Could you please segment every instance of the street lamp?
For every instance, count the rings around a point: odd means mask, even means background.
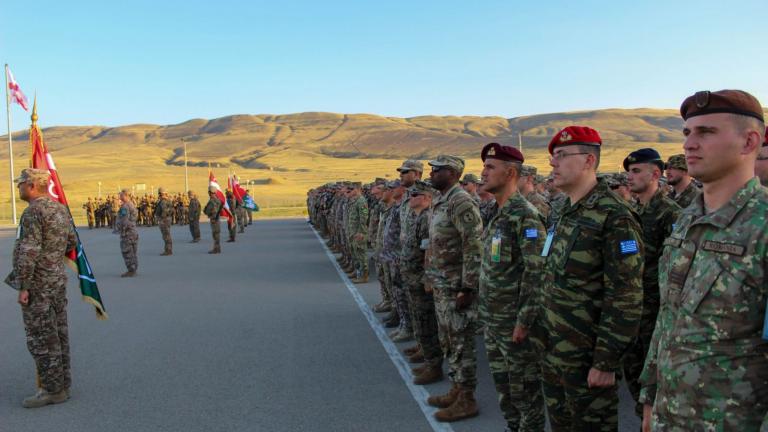
[[[188,173],[187,152],[187,148],[186,141],[184,138],[180,138],[183,144],[184,152],[184,157],[185,179],[185,191],[188,192],[189,190],[188,177]]]

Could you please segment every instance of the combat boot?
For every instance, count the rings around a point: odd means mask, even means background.
[[[59,404],[67,401],[69,397],[67,391],[63,390],[57,393],[52,394],[42,389],[39,389],[36,394],[24,399],[22,405],[25,408],[37,408],[52,404]]]
[[[385,317],[383,321],[386,328],[393,328],[399,326],[399,318],[397,314],[393,312],[389,312],[391,313],[386,317]]]
[[[432,366],[426,368],[419,374],[414,377],[413,383],[417,385],[425,385],[441,381],[444,377],[442,367],[436,366]]]
[[[134,277],[136,273],[135,271],[128,271],[122,274],[121,275],[122,278],[129,277]]]
[[[361,275],[363,276],[356,277],[351,281],[356,284],[368,283],[368,276],[365,274]]]
[[[421,363],[425,361],[425,359],[422,351],[421,350],[409,356],[408,357],[408,361],[411,363]]]
[[[462,390],[457,384],[453,383],[451,388],[447,394],[439,396],[431,396],[427,399],[427,403],[431,406],[439,408],[447,408],[453,404],[457,399],[459,394]]]
[[[172,255],[172,252],[168,251],[164,251],[164,252],[159,255],[162,256],[168,256]]]
[[[402,328],[398,333],[397,335],[392,338],[392,341],[396,343],[411,341],[414,339],[413,334],[411,330],[407,328]]]
[[[379,313],[391,312],[392,310],[391,306],[388,302],[384,301],[382,301],[382,302],[374,306],[373,309],[374,312]]]
[[[403,349],[403,354],[407,356],[410,356],[421,350],[421,347],[417,344],[410,347]]]
[[[415,377],[421,374],[430,367],[428,364],[425,364],[420,366],[412,368],[411,371],[414,376]]]
[[[445,422],[452,422],[468,418],[478,416],[479,410],[474,395],[474,391],[470,389],[460,389],[460,390],[456,399],[450,406],[435,413],[435,417],[438,421]]]

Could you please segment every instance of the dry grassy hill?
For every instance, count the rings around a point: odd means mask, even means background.
[[[284,115],[234,115],[211,120],[195,119],[174,125],[137,124],[111,128],[96,126],[74,127],[46,127],[44,110],[40,111],[44,137],[55,159],[75,214],[81,214],[80,203],[88,196],[96,196],[100,181],[102,195],[114,193],[121,187],[145,184],[148,190],[163,186],[179,191],[184,189],[183,146],[186,141],[191,189],[203,192],[207,184],[207,167],[211,164],[220,181],[224,183],[228,171],[235,171],[241,179],[254,181],[251,187],[258,202],[265,207],[301,206],[306,190],[319,183],[344,178],[367,181],[377,176],[393,176],[401,158],[427,159],[440,153],[460,154],[468,159],[468,171],[479,172],[479,150],[485,144],[493,141],[517,145],[521,133],[524,152],[531,163],[548,172],[546,146],[551,136],[564,126],[575,124],[591,126],[600,132],[604,140],[603,171],[616,171],[627,152],[640,147],[655,147],[665,156],[681,151],[681,118],[676,110],[642,109],[608,109],[604,110],[547,114],[513,118],[491,117],[424,116],[408,118],[385,117],[367,114],[341,114],[312,112]],[[28,164],[29,151],[27,131],[21,131],[13,134],[16,172]],[[9,219],[9,192],[7,182],[0,182],[0,219]],[[0,144],[0,157],[7,161],[7,146]],[[0,164],[0,175],[8,176],[7,164]],[[271,210],[264,213],[282,214],[293,210]]]

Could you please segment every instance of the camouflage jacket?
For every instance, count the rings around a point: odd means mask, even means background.
[[[531,203],[546,220],[550,212],[550,206],[544,197],[535,191],[534,191],[526,195],[525,198],[527,200]]]
[[[565,206],[568,199],[567,195],[561,192],[559,192],[553,196],[548,199],[548,203],[550,208],[549,214],[546,218],[547,222],[546,225],[548,228],[556,223]]]
[[[424,284],[424,266],[425,254],[429,240],[429,220],[431,212],[428,208],[417,214],[413,212],[413,218],[410,224],[409,234],[404,238],[402,246],[402,252],[400,264],[401,274],[406,281],[412,284]]]
[[[597,186],[573,206],[567,198],[559,218],[547,233],[553,236],[549,249],[542,252],[547,255],[541,319],[547,352],[557,358],[562,366],[579,368],[589,365],[604,372],[619,371],[621,359],[638,331],[641,315],[643,295],[642,286],[643,250],[641,230],[636,215],[620,197],[611,192],[604,180],[600,180]]]
[[[399,254],[401,253],[400,236],[400,209],[402,205],[402,201],[401,203],[395,203],[388,214],[384,226],[384,231],[382,237],[382,244],[381,257],[384,262],[399,264]]]
[[[377,231],[377,235],[375,244],[374,249],[374,255],[380,260],[382,259],[381,254],[383,249],[384,237],[384,233],[386,226],[386,224],[391,214],[396,208],[396,204],[391,205],[393,206],[388,207],[382,201],[382,209],[380,213],[379,225]]]
[[[682,212],[670,237],[665,241],[659,274],[661,306],[641,381],[643,385],[640,401],[654,405],[654,417],[658,426],[680,427],[687,430],[726,430],[757,431],[768,410],[768,341],[761,338],[768,299],[768,220],[768,190],[760,186],[759,179],[753,178],[731,198],[725,206],[710,214],[705,214],[703,196],[699,196]]]
[[[487,227],[491,219],[496,215],[498,208],[495,199],[491,198],[491,199],[485,201],[481,201],[479,207],[479,211],[482,219],[483,227]]]
[[[206,216],[213,222],[219,221],[220,215],[223,205],[221,201],[215,196],[214,197],[210,197],[203,211]]]
[[[546,235],[543,218],[535,208],[519,193],[514,193],[500,209],[483,233],[483,247],[479,289],[480,296],[479,309],[480,318],[488,327],[488,331],[502,330],[505,335],[518,324],[531,329],[536,316],[537,308],[537,293],[540,288],[544,260],[541,255]]]
[[[701,195],[701,190],[691,181],[687,188],[680,194],[676,194],[674,190],[670,193],[670,198],[674,200],[681,208],[685,208],[689,206],[694,199]]]
[[[17,290],[28,290],[32,295],[47,294],[64,287],[66,283],[66,276],[64,264],[65,253],[77,247],[77,240],[72,221],[66,207],[52,200],[47,195],[31,201],[21,216],[14,247],[12,261],[13,269],[6,279],[6,283]]]
[[[138,216],[138,212],[132,201],[128,201],[121,206],[118,213],[115,225],[114,232],[120,235],[121,239],[134,241],[138,239],[138,233],[136,229],[136,223]]]
[[[161,220],[171,218],[173,213],[173,203],[168,199],[160,199],[156,202],[154,213],[157,218]]]
[[[644,248],[644,271],[643,275],[644,301],[646,305],[651,304],[657,307],[659,301],[658,278],[658,264],[665,239],[670,235],[681,210],[679,206],[671,199],[666,196],[660,189],[645,206],[638,205],[636,209],[640,218]]]
[[[191,221],[195,221],[199,220],[201,213],[201,205],[200,201],[196,198],[192,198],[189,203],[188,216]]]
[[[380,201],[375,201],[370,207],[369,216],[368,237],[371,242],[375,242],[375,241],[378,236],[379,220],[380,220],[381,212],[384,207],[383,203]]]
[[[347,235],[351,237],[357,234],[361,234],[365,237],[367,235],[368,219],[368,208],[366,200],[363,196],[360,196],[351,202],[348,208],[348,218]]]
[[[405,243],[409,241],[411,237],[415,234],[412,230],[412,226],[417,216],[415,211],[409,206],[410,197],[406,197],[403,201],[399,210],[400,224],[400,239],[401,251],[399,254],[401,262],[405,259],[403,255],[406,247]]]
[[[429,232],[429,243],[425,267],[426,278],[435,291],[449,293],[463,291],[477,293],[479,280],[482,226],[478,206],[471,196],[457,184],[443,194],[437,195],[433,203]]]

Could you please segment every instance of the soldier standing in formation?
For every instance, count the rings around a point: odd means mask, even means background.
[[[751,94],[737,90],[699,92],[687,98],[681,106],[685,138],[684,149],[688,172],[703,183],[703,191],[682,212],[669,238],[665,240],[659,271],[661,306],[642,377],[641,402],[645,404],[643,426],[647,430],[732,430],[756,431],[768,425],[768,361],[764,327],[768,286],[766,278],[768,253],[768,192],[754,175],[755,161],[764,141],[765,126],[762,106]]]
[[[122,203],[117,216],[114,230],[113,232],[120,235],[120,248],[127,270],[121,277],[131,277],[135,276],[138,265],[137,249],[138,251],[138,233],[136,229],[136,224],[138,212],[132,200],[129,189],[123,189],[119,195],[120,202]]]
[[[349,197],[351,201],[349,209],[348,227],[347,229],[348,241],[351,251],[352,264],[354,271],[353,283],[367,283],[369,275],[368,265],[367,250],[368,208],[365,198],[362,195],[360,182],[354,182],[351,186]]]
[[[34,360],[41,387],[36,394],[23,400],[24,408],[35,408],[67,401],[71,384],[69,343],[67,315],[66,280],[63,258],[66,252],[76,247],[77,239],[68,209],[48,196],[49,174],[47,170],[33,169],[24,169],[16,180],[21,199],[30,204],[21,215],[18,233],[13,252],[13,269],[6,279],[6,283],[18,291],[18,301],[21,306],[28,347]]]
[[[196,243],[200,241],[200,228],[199,221],[201,214],[201,204],[196,195],[193,191],[188,191],[188,196],[189,200],[188,211],[189,226],[190,232],[192,236],[192,243]]]
[[[434,415],[438,421],[453,421],[477,415],[479,411],[474,395],[476,384],[476,355],[474,335],[477,316],[476,304],[481,248],[480,237],[483,229],[477,202],[457,184],[464,168],[464,160],[456,156],[442,155],[428,162],[432,169],[430,175],[431,185],[441,193],[433,203],[429,242],[426,258],[425,271],[428,288],[434,295],[441,347],[448,360],[450,378],[453,386],[446,395],[429,397],[427,403],[441,409]]]
[[[154,210],[154,214],[161,232],[162,238],[164,242],[164,251],[159,255],[164,256],[172,255],[172,244],[171,229],[173,213],[173,204],[169,198],[165,189],[161,187],[158,190],[158,200]]]
[[[89,229],[93,229],[95,224],[95,204],[90,196],[82,207],[86,210],[87,221]]]
[[[550,207],[545,198],[535,190],[535,181],[537,174],[537,170],[535,167],[528,165],[523,165],[521,169],[518,184],[518,189],[521,195],[533,205],[545,219],[549,216],[550,211]]]
[[[697,187],[688,171],[685,155],[680,154],[671,156],[666,164],[666,170],[667,182],[673,188],[669,196],[682,208],[686,208],[697,196],[701,194],[701,190]]]
[[[207,253],[212,254],[216,254],[221,253],[220,238],[220,216],[223,206],[223,204],[216,195],[216,188],[212,186],[208,189],[209,200],[203,211],[210,221],[213,244],[213,248]]]
[[[538,294],[543,266],[542,251],[546,235],[543,216],[517,189],[524,159],[522,153],[513,147],[492,143],[483,148],[480,158],[484,161],[483,177],[484,189],[493,194],[500,208],[483,232],[482,262],[479,283],[479,314],[484,326],[485,343],[492,375],[498,395],[499,404],[510,431],[543,431],[545,424],[540,372],[537,354],[528,336],[536,319]]]
[[[237,201],[231,191],[227,190],[225,196],[228,205],[233,217],[229,219],[227,224],[229,236],[227,242],[235,242],[236,240],[237,225],[236,218],[236,211]]]

